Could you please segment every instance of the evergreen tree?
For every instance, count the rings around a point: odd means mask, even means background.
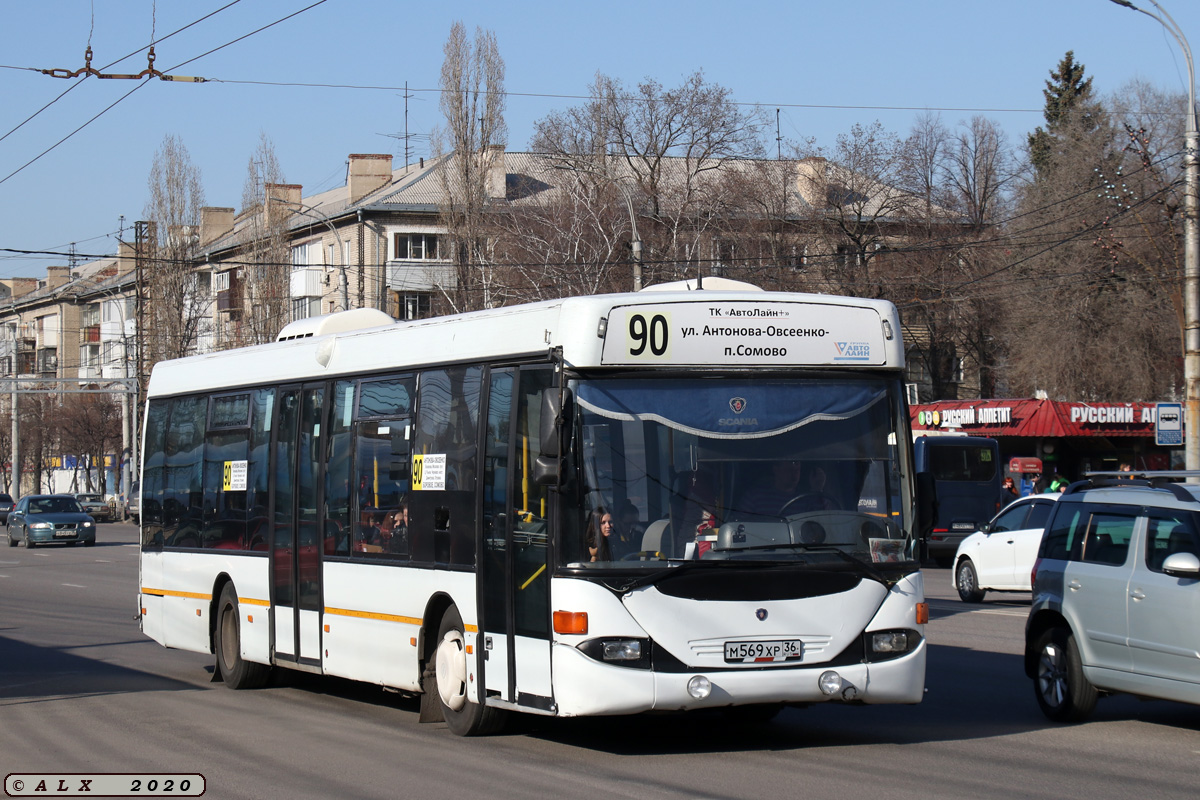
[[[1046,128],[1038,127],[1028,138],[1032,163],[1039,177],[1043,177],[1052,164],[1054,151],[1065,141],[1072,138],[1071,130],[1077,128],[1081,134],[1095,129],[1098,124],[1098,105],[1092,100],[1092,77],[1084,78],[1085,66],[1074,61],[1073,51],[1068,51],[1055,69],[1050,72],[1051,79],[1046,81],[1044,117],[1046,121]]]

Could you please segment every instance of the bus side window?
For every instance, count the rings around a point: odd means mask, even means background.
[[[354,405],[355,385],[350,381],[340,381],[335,384],[326,470],[325,507],[325,553],[345,556],[350,554],[350,491],[351,469],[350,453],[352,440],[350,423]]]

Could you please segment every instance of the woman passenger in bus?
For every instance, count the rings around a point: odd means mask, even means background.
[[[585,536],[585,543],[588,549],[591,562],[606,561],[613,560],[612,546],[610,541],[614,528],[613,517],[602,505],[591,511],[589,518]]]

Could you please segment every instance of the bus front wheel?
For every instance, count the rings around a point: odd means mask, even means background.
[[[460,736],[486,735],[501,730],[505,720],[505,712],[500,709],[488,707],[471,701],[467,695],[469,669],[464,628],[460,614],[453,605],[444,614],[439,628],[437,649],[434,654],[433,686],[427,686],[425,691],[435,694],[440,704],[444,719],[451,732]]]
[[[238,599],[236,591],[232,583],[226,583],[221,592],[217,615],[214,648],[217,658],[217,666],[224,682],[232,689],[246,689],[259,688],[266,684],[270,674],[270,666],[247,661],[240,656],[240,625]]]

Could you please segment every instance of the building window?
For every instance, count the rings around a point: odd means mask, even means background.
[[[320,297],[301,297],[292,299],[292,320],[294,321],[316,316],[320,314]]]
[[[100,320],[100,303],[93,303],[87,305],[82,308],[82,319],[81,321],[83,326],[90,326],[99,324]]]
[[[396,294],[398,308],[397,313],[397,318],[403,320],[425,319],[431,316],[431,297],[430,293],[410,292]]]
[[[438,259],[438,236],[431,234],[394,234],[394,260],[429,260]]]
[[[44,349],[38,352],[38,372],[42,374],[55,373],[57,370],[57,349]]]
[[[304,244],[296,245],[291,248],[292,256],[292,262],[293,268],[299,268],[308,266],[310,262],[310,242]]]
[[[852,245],[837,245],[835,257],[835,262],[837,266],[844,269],[860,265],[859,253]]]

